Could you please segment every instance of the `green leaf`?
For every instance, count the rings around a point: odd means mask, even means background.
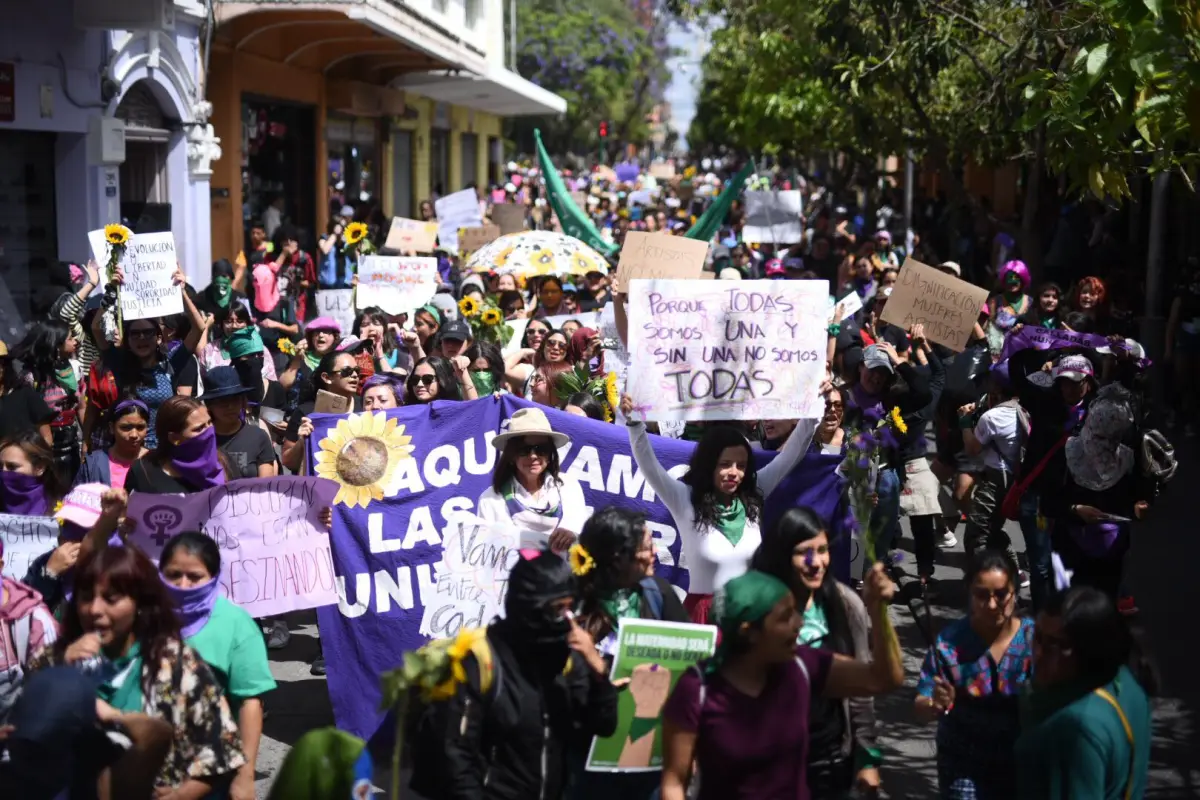
[[[1143,140],[1148,144],[1155,147],[1155,143],[1152,137],[1149,125],[1149,121],[1143,116],[1135,121],[1135,127]]]
[[[1162,9],[1162,0],[1142,0],[1147,9],[1157,18],[1161,18],[1163,12]]]
[[[1094,164],[1089,167],[1088,174],[1088,178],[1089,186],[1094,195],[1099,199],[1103,199],[1105,195],[1104,188],[1104,180],[1101,168],[1099,165]]]
[[[1098,81],[1104,70],[1107,64],[1109,55],[1109,43],[1103,43],[1097,47],[1088,54],[1086,68],[1087,74],[1089,78],[1089,85],[1094,85]]]

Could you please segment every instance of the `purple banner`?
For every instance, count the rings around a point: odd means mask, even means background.
[[[401,663],[403,654],[428,641],[419,631],[426,605],[441,602],[435,566],[443,557],[443,543],[457,534],[447,518],[474,511],[477,501],[490,485],[496,454],[490,443],[505,419],[529,402],[508,395],[469,402],[444,402],[347,417],[314,414],[310,450],[314,471],[341,483],[331,536],[338,604],[317,610],[328,673],[328,684],[338,728],[369,738],[381,725],[379,675]],[[688,582],[686,566],[680,563],[680,541],[672,518],[647,484],[632,457],[627,428],[545,409],[553,428],[572,437],[562,457],[562,471],[580,483],[589,510],[615,505],[645,513],[656,544],[659,574],[685,590]],[[841,457],[812,454],[800,463],[768,501],[764,514],[766,525],[790,506],[807,505],[832,522],[834,534],[844,515],[840,506],[841,480],[835,472]],[[663,466],[677,476],[685,471],[694,443],[651,436],[655,451]],[[845,578],[850,562],[849,542],[841,542],[835,562],[837,573]],[[467,618],[460,625],[483,626],[491,620]],[[761,466],[774,454],[755,453]]]
[[[1015,353],[1030,348],[1041,350],[1058,349],[1077,347],[1092,349],[1111,346],[1109,340],[1105,336],[1062,330],[1053,330],[1038,326],[1024,325],[1017,331],[1007,335],[1000,357],[1000,361],[1005,361]]]

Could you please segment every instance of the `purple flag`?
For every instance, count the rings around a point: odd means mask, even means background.
[[[1109,340],[1105,336],[1070,331],[1049,329],[1038,326],[1025,325],[1018,331],[1007,335],[1000,357],[1001,362],[1010,358],[1014,353],[1031,348],[1043,350],[1081,347],[1091,349],[1110,346]]]
[[[401,664],[403,653],[428,641],[419,631],[426,604],[445,602],[447,587],[438,584],[433,568],[442,558],[442,544],[452,532],[446,516],[473,511],[480,495],[489,487],[496,456],[490,442],[504,420],[529,402],[508,395],[469,402],[439,402],[387,411],[387,425],[364,422],[372,415],[313,415],[315,430],[309,441],[314,470],[343,484],[331,535],[338,604],[317,610],[328,671],[328,685],[338,727],[368,739],[381,725],[379,675]],[[626,428],[544,408],[553,428],[571,437],[561,468],[579,483],[592,510],[615,505],[645,513],[656,543],[659,574],[681,588],[688,587],[687,570],[680,565],[680,540],[670,514],[650,489],[633,459]],[[763,515],[766,525],[790,506],[805,504],[831,522],[831,536],[840,528],[841,479],[835,473],[841,457],[810,454],[770,497]],[[666,469],[684,470],[694,443],[651,436],[655,452]],[[849,546],[843,543],[834,572],[844,577],[849,567]],[[487,625],[490,619],[460,619],[466,627]],[[769,462],[773,453],[755,453],[759,466]],[[478,591],[478,586],[455,586],[454,591]]]

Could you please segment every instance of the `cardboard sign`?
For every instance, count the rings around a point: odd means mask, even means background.
[[[453,252],[459,252],[458,231],[463,228],[480,227],[483,223],[483,217],[478,196],[474,189],[465,189],[435,200],[435,210],[438,222],[438,238],[441,245]]]
[[[352,410],[353,402],[350,398],[334,394],[323,389],[319,389],[316,394],[314,405],[314,413],[342,414],[348,413]]]
[[[501,236],[501,230],[498,225],[490,224],[477,227],[459,229],[459,248],[462,253],[473,253]]]
[[[436,246],[438,227],[437,222],[425,222],[406,218],[394,217],[383,249],[398,252],[408,252],[427,253],[432,252]]]
[[[824,401],[817,392],[825,377],[828,283],[824,281],[770,281],[633,280],[629,292],[629,349],[631,357],[626,388],[646,420],[730,420],[815,419],[824,414]]]
[[[359,280],[356,293],[356,304],[360,309],[375,306],[390,314],[410,313],[428,302],[437,290],[437,259],[432,257],[403,257],[370,255],[364,258],[358,272]]]
[[[338,322],[342,331],[346,334],[352,330],[355,317],[355,306],[354,289],[330,289],[316,291],[317,316],[329,317]]]
[[[683,237],[667,236],[656,233],[628,231],[620,253],[618,270],[614,288],[628,286],[629,281],[635,279],[695,279],[700,277],[708,252],[708,243]]]
[[[988,290],[942,272],[936,268],[908,258],[902,266],[893,291],[886,303],[880,318],[906,330],[916,323],[923,324],[927,339],[959,352],[965,349],[981,310],[988,297]]]
[[[794,244],[803,240],[803,227],[801,219],[803,201],[799,190],[779,191],[748,191],[744,192],[745,217],[741,240],[746,243]]]
[[[649,174],[656,179],[660,179],[669,180],[675,178],[675,169],[673,164],[669,163],[655,163],[650,165]]]
[[[526,220],[525,207],[517,204],[506,204],[502,203],[494,205],[491,216],[493,223],[499,227],[501,236],[526,230]]]

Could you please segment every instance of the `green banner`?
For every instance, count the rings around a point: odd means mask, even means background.
[[[754,171],[752,162],[747,162],[740,172],[734,177],[729,186],[725,188],[685,235],[689,238],[709,242],[718,231],[734,201],[740,195],[743,184]]]
[[[717,629],[713,626],[634,619],[621,619],[616,639],[616,651],[611,674],[611,680],[630,678],[630,684],[619,694],[618,723],[614,736],[593,739],[586,766],[587,770],[599,772],[643,772],[660,770],[662,766],[662,711],[678,680],[690,666],[712,655],[717,642]]]
[[[605,256],[612,256],[619,250],[618,246],[605,240],[585,213],[574,203],[566,186],[551,160],[543,145],[539,130],[534,129],[539,165],[550,206],[559,219],[564,233],[583,242]]]

